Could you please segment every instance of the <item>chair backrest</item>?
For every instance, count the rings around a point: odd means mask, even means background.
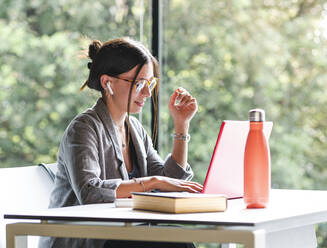
[[[54,183],[56,173],[57,171],[57,163],[48,164],[40,163],[39,166],[41,166],[47,173],[53,181]]]
[[[0,209],[1,211],[9,209],[12,210],[20,209],[24,209],[47,208],[49,201],[49,197],[54,185],[53,181],[42,167],[38,166],[25,166],[27,167],[4,168],[0,168]]]
[[[27,167],[4,168],[0,168],[0,248],[5,248],[5,224],[12,222],[16,222],[19,220],[11,220],[3,219],[3,215],[7,212],[12,212],[16,210],[28,210],[46,208],[48,207],[50,194],[54,186],[54,180],[49,176],[49,172],[41,166],[25,166]],[[57,170],[57,163],[44,165],[55,174]],[[29,246],[27,247],[37,247],[37,239],[28,240]]]

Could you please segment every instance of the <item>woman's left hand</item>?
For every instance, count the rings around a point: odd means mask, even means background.
[[[197,102],[195,98],[187,91],[184,88],[180,87],[171,95],[168,107],[174,121],[175,125],[188,125],[191,119],[192,119],[196,112],[198,108]]]

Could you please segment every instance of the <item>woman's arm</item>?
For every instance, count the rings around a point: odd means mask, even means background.
[[[190,166],[186,166],[186,168],[182,168],[176,161],[177,160],[173,159],[171,154],[168,154],[165,160],[162,159],[157,152],[153,147],[152,140],[145,130],[140,122],[134,117],[130,117],[131,130],[135,130],[140,142],[134,143],[135,146],[139,143],[140,146],[142,146],[142,142],[144,145],[144,150],[143,147],[137,147],[138,154],[139,158],[145,158],[139,160],[143,163],[139,164],[145,171],[145,175],[141,176],[163,176],[180,179],[186,180],[190,180],[193,176],[193,172]],[[144,151],[144,154],[140,154],[140,151]]]
[[[172,153],[172,157],[181,167],[185,169],[187,164],[188,154],[188,141],[186,140],[188,133],[189,126],[188,123],[184,124],[179,123],[175,123],[175,126],[174,131],[175,129],[173,148]]]
[[[174,137],[174,141],[172,153],[173,158],[181,167],[186,168],[187,162],[188,144],[189,136],[188,131],[190,122],[197,110],[198,106],[195,98],[190,95],[186,90],[180,87],[174,92],[170,98],[168,107],[173,118],[174,122],[174,128],[175,132]]]

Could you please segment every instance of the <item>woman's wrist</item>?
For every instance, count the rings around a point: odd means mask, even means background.
[[[143,180],[137,179],[138,178],[133,178],[134,182],[141,185],[143,192],[146,192],[147,191],[144,183]]]
[[[175,133],[173,134],[172,135],[173,139],[176,140],[182,141],[185,142],[189,142],[191,137],[188,133]]]
[[[188,134],[189,126],[189,122],[185,122],[187,123],[175,123],[174,127],[175,133],[184,134]]]
[[[158,182],[158,178],[156,176],[153,176],[149,177],[147,178],[149,179],[143,180],[142,181],[146,191],[150,191],[154,189],[156,189],[156,185]]]

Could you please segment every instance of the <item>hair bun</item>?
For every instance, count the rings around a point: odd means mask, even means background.
[[[93,60],[94,60],[95,57],[98,52],[102,46],[102,43],[100,41],[96,40],[95,40],[89,45],[89,49],[88,54],[90,59]]]

